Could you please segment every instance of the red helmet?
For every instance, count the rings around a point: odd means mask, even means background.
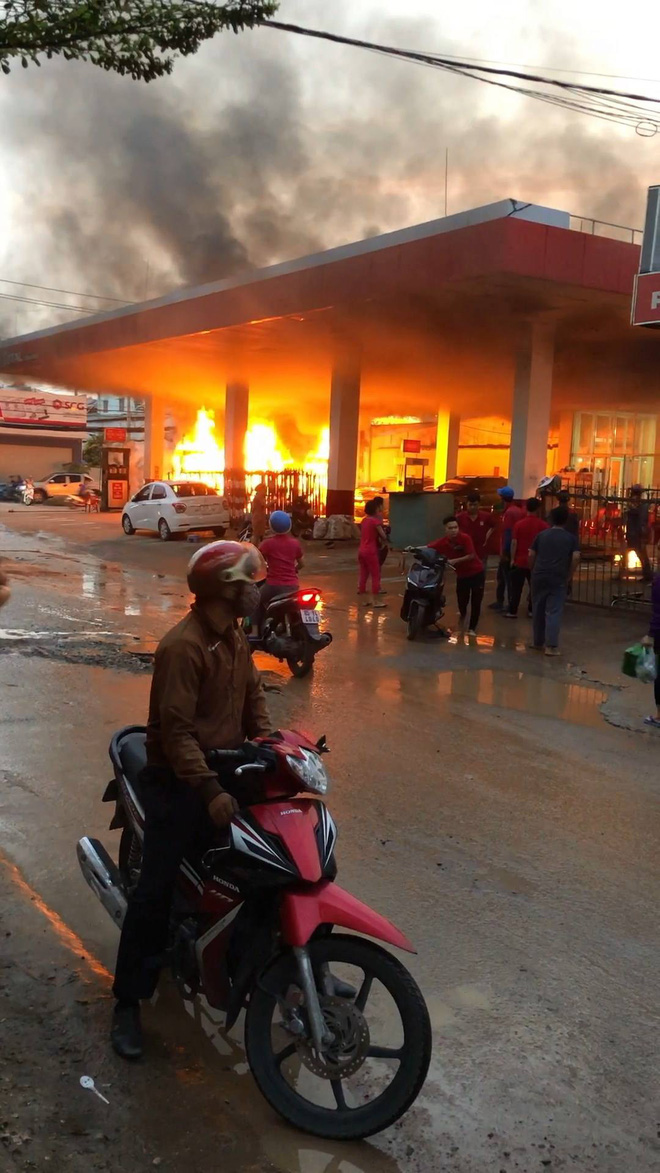
[[[265,560],[257,548],[250,543],[221,540],[205,545],[193,555],[188,565],[187,578],[189,588],[196,596],[209,598],[222,595],[223,584],[239,581],[250,583],[256,583],[265,579],[267,571]]]

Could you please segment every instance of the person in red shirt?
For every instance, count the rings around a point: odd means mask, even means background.
[[[514,524],[510,552],[511,561],[509,593],[509,610],[505,614],[506,618],[516,618],[525,581],[530,585],[528,600],[528,615],[532,614],[531,593],[531,572],[528,562],[529,549],[537,534],[548,528],[548,524],[539,516],[540,500],[536,498],[529,498],[526,503],[527,515]]]
[[[515,494],[512,486],[504,486],[497,491],[503,503],[504,509],[501,522],[500,557],[497,573],[496,598],[489,606],[493,610],[504,611],[509,609],[505,604],[505,596],[508,600],[510,586],[510,569],[511,565],[510,550],[513,528],[516,523],[524,517],[524,509],[514,503]]]
[[[381,565],[378,552],[382,546],[387,546],[387,538],[382,524],[383,514],[383,505],[382,498],[374,498],[366,504],[364,517],[360,527],[360,545],[358,553],[359,575],[358,595],[362,596],[367,594],[367,586],[371,577],[372,597],[365,600],[365,605],[380,608],[384,607],[385,603],[376,599],[381,593]]]
[[[292,520],[289,514],[281,510],[276,510],[270,516],[270,527],[273,535],[265,539],[259,547],[267,565],[267,577],[261,589],[260,607],[257,617],[257,626],[261,623],[268,603],[276,596],[293,592],[299,585],[299,572],[304,564],[303,549],[298,539],[291,534]]]
[[[465,509],[459,512],[456,516],[460,531],[469,535],[473,542],[477,556],[485,563],[487,556],[487,546],[495,527],[493,514],[485,510],[480,509],[480,497],[478,493],[474,492],[468,495]]]
[[[430,548],[434,549],[444,556],[456,572],[456,582],[457,600],[461,625],[465,623],[468,608],[470,604],[469,635],[476,635],[476,630],[479,620],[485,585],[485,572],[483,563],[476,553],[473,541],[469,534],[461,532],[455,515],[450,515],[444,519],[445,537],[429,543]]]

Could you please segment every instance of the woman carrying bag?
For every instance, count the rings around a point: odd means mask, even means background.
[[[648,635],[643,638],[642,645],[646,647],[652,647],[656,655],[656,667],[659,663],[657,658],[660,654],[660,573],[656,573],[653,578],[651,598],[651,615]],[[656,672],[654,683],[654,698],[657,712],[644,718],[645,724],[651,725],[660,728],[660,673]]]

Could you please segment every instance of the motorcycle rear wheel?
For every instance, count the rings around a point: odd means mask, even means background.
[[[398,1120],[414,1102],[426,1079],[432,1051],[432,1032],[427,1008],[417,984],[402,964],[378,945],[354,936],[335,934],[310,942],[309,950],[315,974],[327,965],[332,973],[339,964],[363,971],[364,979],[355,997],[325,999],[340,1017],[346,1006],[348,1019],[357,1009],[369,1025],[368,1006],[373,982],[383,987],[399,1014],[404,1042],[396,1049],[379,1046],[371,1040],[369,1029],[361,1034],[364,1057],[356,1053],[356,1040],[346,1041],[345,1060],[350,1066],[349,1077],[358,1076],[356,1094],[347,1079],[323,1077],[322,1083],[331,1087],[336,1108],[323,1107],[306,1098],[287,1079],[284,1070],[290,1060],[303,1071],[306,1065],[300,1053],[310,1054],[311,1042],[287,1033],[288,1045],[275,1049],[272,1031],[285,1029],[274,1019],[296,983],[291,968],[283,965],[280,976],[267,977],[252,990],[246,1016],[245,1039],[247,1058],[256,1083],[267,1101],[288,1122],[308,1133],[328,1139],[355,1140],[380,1132]],[[359,1095],[381,1075],[391,1074],[391,1069],[382,1067],[385,1062],[399,1065],[387,1087],[371,1101],[350,1107],[345,1097]],[[282,986],[275,994],[273,985],[280,981]]]
[[[306,644],[300,657],[287,657],[286,662],[293,676],[297,678],[302,678],[308,675],[312,669],[314,664],[315,654],[314,650]]]

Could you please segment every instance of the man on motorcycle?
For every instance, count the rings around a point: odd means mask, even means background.
[[[248,739],[269,734],[271,726],[259,674],[253,664],[247,640],[236,620],[255,611],[259,597],[257,583],[265,578],[266,566],[258,550],[250,544],[217,540],[193,554],[188,567],[188,586],[195,597],[189,613],[162,639],[156,651],[147,729],[147,767],[142,774],[145,829],[140,877],[130,899],[121,934],[113,990],[116,1000],[111,1035],[114,1050],[125,1059],[137,1059],[143,1054],[139,1002],[153,995],[167,942],[171,899],[181,860],[194,844],[212,841],[213,829],[227,827],[238,807],[234,798],[221,788],[217,773],[208,766],[205,755],[214,749],[235,749]]]

